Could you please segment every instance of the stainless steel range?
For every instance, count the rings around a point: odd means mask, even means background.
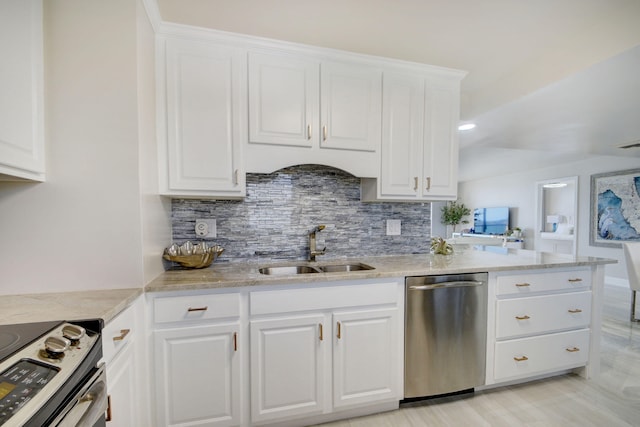
[[[97,364],[102,357],[101,330],[103,325],[101,319],[77,322],[43,322],[0,326],[0,426],[8,427],[21,426],[35,427],[50,426],[105,426],[104,414],[107,404],[107,394],[104,367]]]

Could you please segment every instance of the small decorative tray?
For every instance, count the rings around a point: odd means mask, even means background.
[[[180,246],[175,244],[164,250],[163,258],[169,261],[175,262],[186,268],[205,268],[211,265],[212,262],[221,255],[225,250],[221,247],[216,245],[210,247],[204,242],[194,245],[188,241]]]

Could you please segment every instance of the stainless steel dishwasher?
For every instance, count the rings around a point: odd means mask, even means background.
[[[406,277],[405,348],[405,366],[404,395],[405,399],[439,395],[467,390],[485,384],[487,303],[487,273],[473,273],[469,274]]]

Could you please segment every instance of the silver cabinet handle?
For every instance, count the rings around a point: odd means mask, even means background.
[[[430,290],[439,288],[452,287],[461,287],[482,286],[485,282],[477,281],[453,281],[451,282],[446,282],[431,284],[423,285],[409,286],[409,290],[415,290],[419,291],[426,290]]]
[[[312,131],[311,124],[308,124],[307,127],[307,138],[309,141],[312,137]]]
[[[323,141],[326,141],[327,139],[327,127],[325,124],[323,127]]]
[[[233,184],[236,185],[238,184],[238,173],[239,173],[238,169],[236,169],[234,170],[233,179]]]

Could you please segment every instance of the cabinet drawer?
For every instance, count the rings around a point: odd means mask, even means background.
[[[137,330],[134,307],[130,307],[120,313],[105,326],[102,331],[103,353],[104,362],[108,364],[115,356],[121,350],[132,340]]]
[[[545,335],[535,337],[511,340],[496,343],[495,352],[495,380],[512,379],[577,367],[585,365],[588,359],[590,333],[589,329]]]
[[[191,295],[190,296],[166,297],[155,298],[153,302],[154,322],[159,323],[189,321],[198,320],[198,321],[223,318],[236,317],[240,316],[240,295],[236,293],[231,293],[227,294]]]
[[[540,292],[544,292],[560,290],[570,290],[575,289],[582,290],[591,288],[591,272],[589,268],[575,270],[538,273],[529,273],[514,275],[497,276],[497,295],[525,295]]]
[[[496,308],[496,338],[498,339],[572,329],[586,328],[590,324],[591,310],[591,291],[520,298],[498,300]]]

